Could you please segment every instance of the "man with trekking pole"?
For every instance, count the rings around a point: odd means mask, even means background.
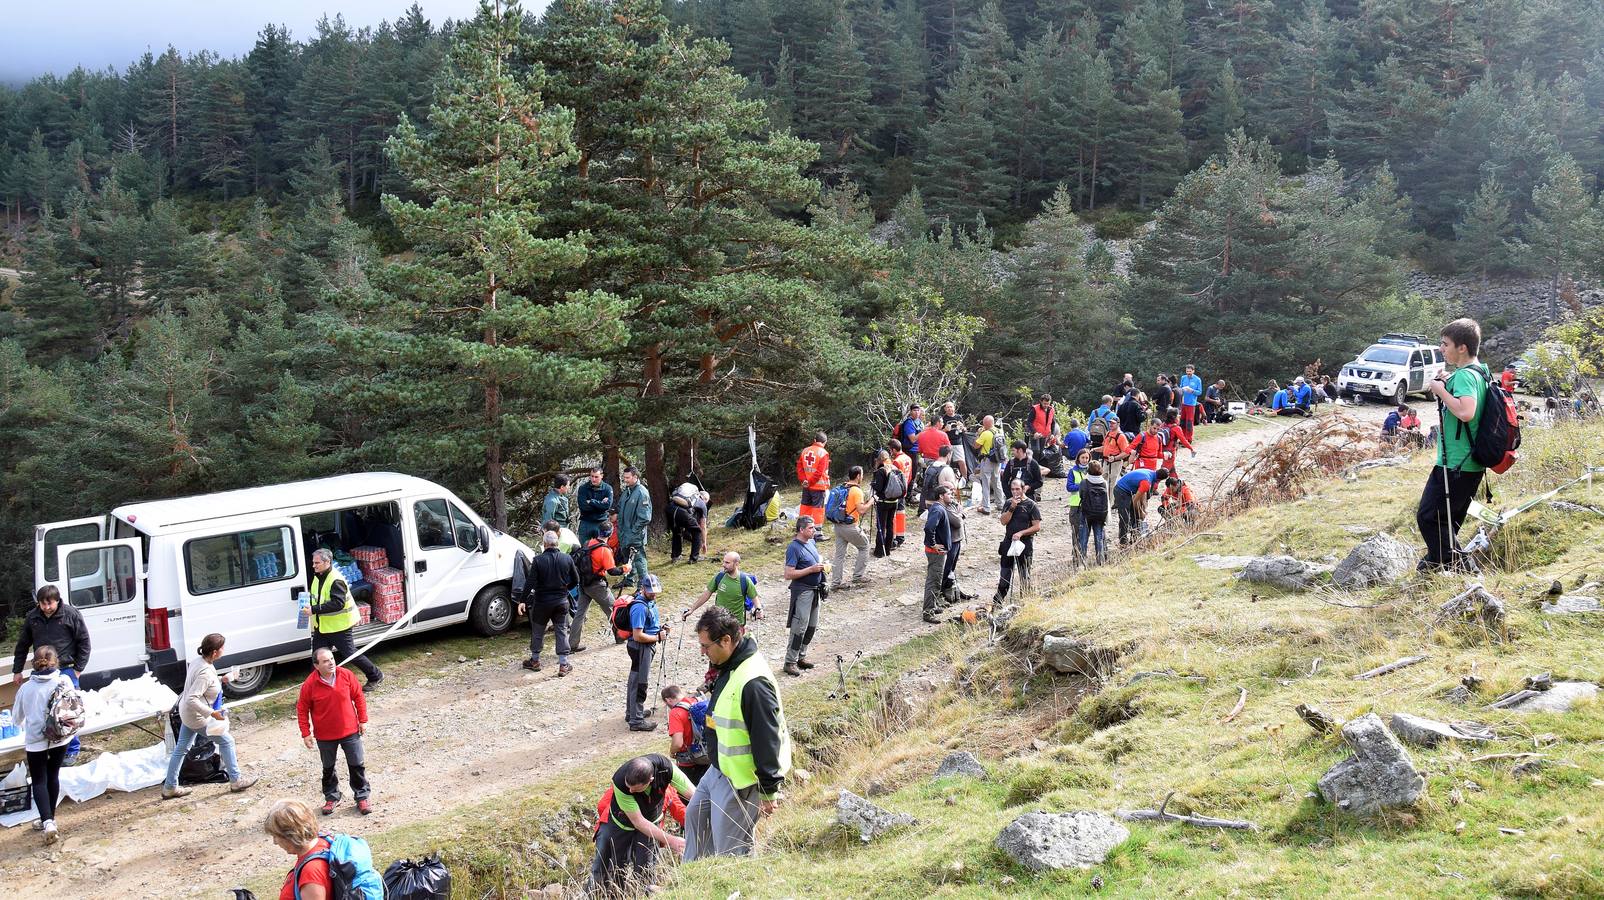
[[[1423,571],[1442,571],[1464,566],[1467,561],[1460,557],[1456,536],[1467,515],[1472,500],[1485,475],[1484,467],[1474,459],[1471,449],[1483,412],[1482,406],[1490,375],[1477,359],[1481,335],[1478,323],[1465,317],[1446,324],[1440,332],[1440,346],[1445,359],[1454,369],[1452,375],[1443,372],[1428,387],[1439,403],[1441,420],[1437,459],[1423,491],[1417,509],[1417,523],[1427,549],[1418,567]]]

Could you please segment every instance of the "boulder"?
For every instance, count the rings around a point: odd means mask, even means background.
[[[1598,612],[1602,609],[1600,600],[1594,597],[1580,594],[1563,594],[1544,604],[1539,608],[1541,613],[1551,615],[1567,615],[1581,613]]]
[[[934,778],[938,779],[946,777],[965,777],[979,779],[987,778],[987,772],[981,763],[973,754],[966,751],[952,751],[942,762],[935,773]]]
[[[857,830],[862,840],[867,843],[897,827],[918,824],[911,815],[890,812],[867,800],[849,791],[841,790],[837,805],[837,822],[844,827]]]
[[[1116,662],[1124,652],[1120,649],[1099,646],[1085,640],[1055,635],[1045,635],[1042,642],[1042,650],[1045,662],[1059,673],[1080,675],[1089,678],[1100,679],[1112,676]]]
[[[1072,868],[1086,869],[1102,863],[1111,851],[1129,838],[1129,830],[1114,818],[1098,812],[1078,811],[1066,813],[1033,812],[1020,816],[1001,831],[995,845],[1020,865],[1034,872]]]
[[[880,712],[883,726],[889,728],[903,727],[914,721],[922,714],[945,682],[933,676],[907,672],[882,691]]]
[[[1458,722],[1446,723],[1406,713],[1393,714],[1390,724],[1392,732],[1403,741],[1423,747],[1433,747],[1445,741],[1482,742],[1493,740],[1495,736],[1486,726],[1471,722]]]
[[[1598,693],[1598,685],[1591,682],[1562,681],[1553,683],[1551,688],[1540,691],[1509,708],[1522,712],[1568,712],[1578,700],[1594,698]]]
[[[1319,792],[1325,800],[1354,815],[1369,816],[1387,808],[1413,805],[1425,791],[1425,778],[1415,767],[1407,751],[1376,714],[1370,713],[1348,722],[1342,729],[1342,736],[1355,755],[1336,764],[1318,780]]]
[[[1416,568],[1416,553],[1414,548],[1386,533],[1379,533],[1370,537],[1355,547],[1334,569],[1332,579],[1337,586],[1349,590],[1357,590],[1376,585],[1390,584],[1405,578]]]
[[[1332,570],[1329,566],[1310,563],[1285,555],[1254,558],[1248,562],[1239,577],[1244,581],[1266,584],[1286,590],[1299,591],[1312,587],[1317,576]]]

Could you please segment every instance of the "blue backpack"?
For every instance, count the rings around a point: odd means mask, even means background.
[[[702,700],[687,704],[680,704],[689,714],[692,727],[692,740],[685,750],[675,754],[675,761],[678,765],[687,766],[709,765],[711,761],[703,740],[709,706],[708,701]]]
[[[827,495],[825,506],[825,517],[829,522],[837,524],[853,524],[855,520],[846,514],[845,507],[850,485],[843,483],[830,489]]]
[[[330,900],[384,900],[385,890],[382,878],[374,866],[370,847],[363,838],[345,834],[321,835],[329,844],[329,848],[309,855],[297,864],[291,876],[295,900],[300,900],[300,875],[302,867],[311,860],[322,859],[328,863],[331,887]]]

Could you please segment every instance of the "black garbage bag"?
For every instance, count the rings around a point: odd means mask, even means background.
[[[452,881],[449,871],[436,853],[416,861],[409,858],[394,862],[382,873],[386,900],[450,900]]]
[[[1056,447],[1050,447],[1043,450],[1041,458],[1039,462],[1041,466],[1047,469],[1050,477],[1061,478],[1065,477],[1067,473],[1064,455],[1061,449]]]
[[[754,530],[762,527],[768,523],[766,508],[777,491],[778,485],[754,467],[749,474],[748,488],[743,504],[730,518],[726,523],[726,527],[738,527]]]
[[[214,784],[228,781],[228,776],[224,769],[220,753],[215,742],[208,738],[202,736],[197,738],[186,754],[179,773],[180,785]]]

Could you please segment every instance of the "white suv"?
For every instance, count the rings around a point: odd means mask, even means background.
[[[1420,335],[1390,333],[1383,336],[1352,361],[1344,365],[1338,377],[1338,386],[1342,396],[1384,399],[1394,403],[1403,403],[1408,394],[1425,392],[1429,383],[1446,367],[1440,348],[1426,343]]]

